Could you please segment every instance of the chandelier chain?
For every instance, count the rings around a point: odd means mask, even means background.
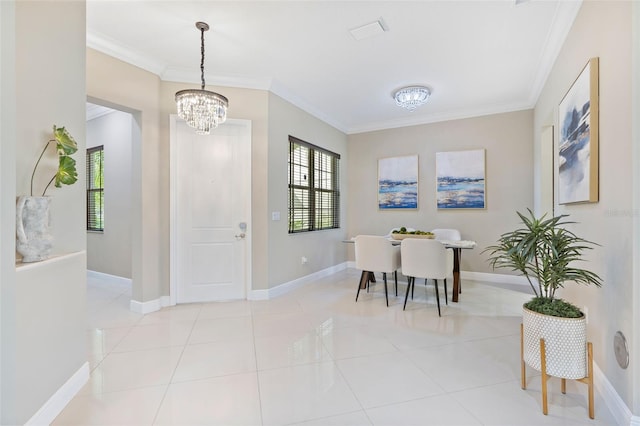
[[[204,36],[205,28],[203,27],[204,28],[200,28],[201,34],[201,61],[200,65],[201,73],[201,87],[203,91],[205,88],[204,65],[205,53],[204,39]]]

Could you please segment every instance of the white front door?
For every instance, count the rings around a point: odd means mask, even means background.
[[[171,247],[171,302],[180,303],[242,299],[247,298],[247,284],[250,274],[250,220],[251,126],[248,120],[229,120],[207,135],[198,135],[183,121],[172,115],[171,120]]]

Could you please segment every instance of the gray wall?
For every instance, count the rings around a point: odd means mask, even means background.
[[[15,362],[15,356],[11,348],[6,348],[6,344],[15,340],[13,323],[15,295],[15,200],[15,146],[16,121],[15,100],[15,10],[13,2],[0,2],[0,189],[0,337],[0,384],[16,382],[10,368],[4,368]],[[3,407],[6,392],[11,392],[11,387],[2,385],[0,389],[0,421],[4,418]]]
[[[600,199],[599,203],[572,205],[555,205],[555,214],[569,214],[571,219],[580,223],[573,228],[578,234],[602,245],[588,254],[589,268],[600,274],[604,282],[603,289],[569,286],[560,295],[578,306],[587,306],[589,315],[588,335],[593,344],[596,362],[628,406],[632,407],[633,394],[640,392],[640,383],[633,381],[634,364],[627,371],[619,368],[615,359],[612,342],[615,331],[622,330],[628,339],[638,335],[638,324],[633,322],[633,302],[639,297],[633,283],[633,219],[637,212],[633,210],[633,164],[631,131],[632,127],[631,100],[632,77],[631,73],[632,3],[614,1],[604,2],[588,1],[583,4],[535,107],[534,126],[536,145],[542,126],[556,124],[555,141],[559,141],[557,127],[557,112],[559,103],[590,57],[599,57],[600,122],[599,141]],[[538,160],[535,170],[540,173]]]
[[[131,221],[132,152],[133,142],[132,138],[133,118],[131,114],[119,110],[114,112],[98,117],[87,122],[87,148],[104,145],[104,183],[105,187],[104,196],[104,232],[87,232],[87,268],[90,270],[127,278],[131,278]]]
[[[51,212],[54,231],[56,260],[14,268],[15,251],[8,255],[6,247],[2,247],[2,331],[1,338],[2,358],[1,373],[2,379],[1,424],[23,424],[32,417],[53,394],[86,363],[85,233],[83,223],[85,212],[84,185],[76,184],[72,186],[49,190],[53,199]],[[2,4],[2,68],[9,67],[15,69],[15,116],[5,115],[5,75],[12,83],[13,77],[2,72],[2,182],[2,240],[14,244],[15,234],[10,216],[15,217],[15,194],[29,194],[29,184],[32,168],[46,141],[50,138],[53,125],[65,126],[77,140],[80,154],[85,150],[85,1],[21,1],[15,3],[15,19],[4,13],[12,7]],[[35,184],[42,189],[55,167],[55,158],[48,157]],[[13,178],[4,179],[5,161],[12,161],[15,165]],[[12,55],[11,45],[5,44],[6,30],[12,30],[17,54]],[[84,178],[84,156],[76,155],[81,183]],[[6,140],[12,132],[12,126],[16,137]],[[4,273],[6,267],[13,269],[12,273]]]
[[[462,257],[461,270],[480,272],[492,272],[481,252],[484,247],[495,242],[500,234],[512,228],[519,221],[515,211],[522,211],[533,206],[532,178],[533,174],[533,114],[531,110],[507,113],[351,135],[348,144],[348,178],[350,194],[347,200],[349,237],[361,234],[386,234],[392,227],[405,226],[423,230],[438,228],[456,228],[460,230],[463,239],[475,240],[478,244],[477,249],[465,251]],[[486,209],[437,210],[436,203],[435,153],[439,152],[486,149]],[[410,155],[416,154],[419,158],[418,209],[401,211],[379,210],[377,206],[377,167],[379,158]]]
[[[133,283],[132,294],[133,300],[143,302],[157,299],[166,293],[168,278],[168,222],[164,223],[162,208],[169,208],[164,206],[163,200],[168,198],[168,184],[168,176],[166,187],[159,184],[164,173],[160,160],[161,151],[159,102],[160,82],[159,77],[146,71],[87,48],[86,83],[87,96],[92,102],[133,113],[131,212],[132,276]],[[168,162],[164,166],[168,171]]]
[[[269,153],[268,160],[269,182],[269,205],[268,212],[279,211],[281,215],[281,221],[269,221],[269,287],[284,283],[320,270],[342,263],[346,260],[345,246],[341,241],[347,237],[346,208],[349,197],[346,175],[348,161],[347,148],[347,136],[341,132],[304,112],[278,96],[269,94]],[[341,201],[341,229],[297,234],[289,234],[287,217],[288,199],[288,163],[289,135],[329,150],[340,155]],[[300,259],[304,256],[309,262],[303,265]]]

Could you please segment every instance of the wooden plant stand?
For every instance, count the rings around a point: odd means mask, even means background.
[[[574,380],[588,385],[588,409],[590,418],[594,420],[594,391],[593,368],[593,350],[591,342],[587,342],[587,370],[588,374],[586,377]],[[547,384],[548,380],[551,376],[546,373],[546,356],[545,341],[541,337],[540,342],[541,376],[542,390],[542,410],[544,415],[548,415],[548,407]],[[521,324],[521,386],[524,391],[526,388],[526,364],[524,360],[524,333],[523,324]],[[561,393],[566,394],[566,379],[561,377]]]

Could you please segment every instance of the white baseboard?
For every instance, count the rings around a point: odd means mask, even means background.
[[[90,372],[89,363],[85,362],[47,401],[24,425],[47,425],[51,424],[73,398],[89,380]]]
[[[163,307],[171,306],[170,296],[161,296],[160,298],[145,302],[141,302],[134,300],[130,300],[130,311],[141,314],[146,314],[160,310]],[[96,279],[105,279],[113,282],[113,281],[124,284],[132,285],[132,279],[108,274],[91,270],[87,270],[87,276]]]
[[[349,262],[343,262],[343,263],[330,267],[296,279],[279,285],[266,290],[252,290],[248,296],[248,300],[266,300],[274,298],[287,293],[305,284],[330,275],[343,270],[348,267]]]
[[[268,300],[269,298],[269,290],[251,290],[248,295],[247,298],[249,300]]]
[[[640,417],[634,416],[623,400],[621,398],[607,378],[595,362],[594,363],[594,386],[615,419],[615,424],[621,425],[640,426]]]
[[[510,275],[504,274],[488,273],[467,271],[461,271],[461,279],[467,279],[477,281],[490,282],[503,284],[507,284],[522,285],[529,287],[529,283],[525,277],[521,276]]]
[[[153,312],[159,311],[163,307],[171,306],[171,301],[169,296],[162,296],[160,298],[145,302],[141,302],[134,300],[130,300],[130,311],[141,314],[147,314]]]
[[[119,283],[124,284],[132,285],[132,279],[104,273],[90,270],[87,270],[87,276],[97,279],[106,279],[110,281],[115,281]]]

